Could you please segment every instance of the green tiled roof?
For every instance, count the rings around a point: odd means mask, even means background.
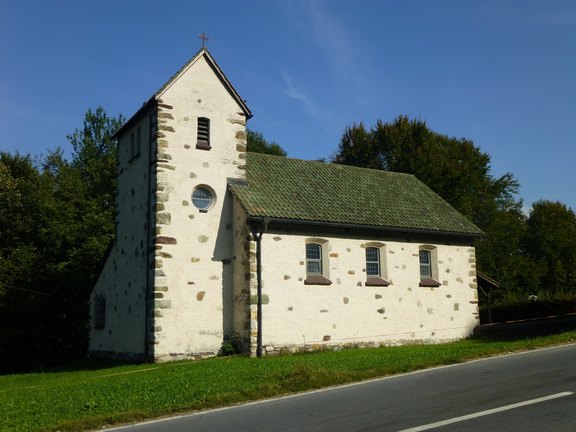
[[[427,231],[442,233],[458,233],[468,235],[482,235],[482,231],[413,175],[405,174],[252,153],[246,153],[247,184],[230,184],[229,188],[240,201],[249,216],[326,223],[346,224],[385,229]]]

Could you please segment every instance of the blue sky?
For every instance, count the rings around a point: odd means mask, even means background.
[[[521,183],[520,195],[528,206],[537,199],[559,200],[576,210],[573,170],[576,162],[576,2],[572,0],[445,0],[324,0],[166,1],[2,0],[0,12],[0,150],[38,155],[59,146],[71,152],[66,136],[81,126],[86,109],[102,105],[109,114],[130,116],[201,47],[200,32],[208,34],[207,46],[254,114],[248,126],[284,147],[291,157],[310,159],[327,157],[335,151],[345,127],[360,121],[371,127],[378,118],[388,123],[401,114],[426,121],[432,130],[451,136],[468,138],[492,157],[492,174],[498,176],[511,171]]]

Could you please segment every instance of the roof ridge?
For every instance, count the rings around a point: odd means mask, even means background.
[[[342,164],[325,161],[304,159],[282,156],[253,152],[248,151],[247,153],[251,155],[258,155],[257,157],[261,156],[267,158],[276,158],[279,160],[289,160],[299,162],[322,165],[322,166],[339,167],[343,167],[347,169],[356,170],[365,170],[373,172],[389,174],[394,175],[400,175],[409,177],[413,177],[417,178],[414,174],[410,173],[406,173],[388,170],[364,167],[358,167],[360,166]]]

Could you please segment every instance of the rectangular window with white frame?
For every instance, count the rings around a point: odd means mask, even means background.
[[[430,246],[421,246],[419,249],[420,287],[437,287],[441,285],[437,279],[438,275],[437,256],[437,248]]]
[[[306,242],[305,248],[306,264],[306,274],[305,285],[329,285],[332,283],[329,279],[328,272],[328,258],[327,254],[328,248],[328,242],[320,239],[311,239]]]
[[[378,243],[370,243],[366,245],[365,252],[365,265],[366,279],[365,286],[386,286],[390,285],[389,281],[387,280],[385,256],[386,249],[384,244]]]

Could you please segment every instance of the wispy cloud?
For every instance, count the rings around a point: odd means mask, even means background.
[[[321,0],[307,0],[306,5],[308,16],[310,21],[308,27],[312,33],[315,43],[325,52],[327,56],[333,63],[337,72],[346,78],[351,79],[355,81],[359,79],[360,68],[357,60],[355,47],[359,46],[355,40],[356,38],[334,14],[330,13]]]
[[[530,20],[531,21],[536,24],[547,26],[572,25],[576,25],[576,11],[572,10],[568,11],[561,11],[547,12],[537,16],[532,16]]]
[[[300,103],[303,107],[306,112],[312,117],[316,119],[323,120],[327,117],[325,113],[321,111],[315,103],[304,93],[298,90],[294,84],[292,78],[285,72],[281,70],[281,74],[284,82],[284,86],[282,89],[282,93],[286,96]]]

